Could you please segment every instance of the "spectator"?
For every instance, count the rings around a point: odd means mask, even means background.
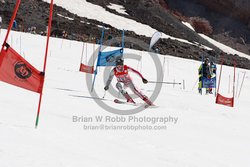
[[[96,39],[96,44],[100,44],[100,43],[99,39]]]
[[[63,29],[62,36],[62,37],[66,39],[67,37],[68,39],[68,33],[64,30]]]
[[[132,42],[130,45],[131,50],[133,47],[134,49],[134,44]]]
[[[210,67],[211,73],[210,71],[211,75],[212,78],[216,76],[216,73],[217,69],[216,65],[212,60],[210,63]]]
[[[36,27],[31,27],[31,32],[32,34],[36,34]]]
[[[12,28],[13,30],[17,30],[18,26],[17,27],[17,22],[18,21],[14,20]]]
[[[159,53],[159,49],[157,48],[155,48],[155,53],[159,54],[157,53]]]
[[[46,26],[45,35],[47,35],[48,31],[48,26]]]
[[[2,21],[2,17],[0,15],[0,28],[1,30]]]
[[[200,66],[198,70],[199,76],[199,81],[198,90],[201,95],[202,92],[202,79],[205,78],[211,78],[211,72],[209,63],[209,59],[207,58],[206,57],[205,62],[203,62]],[[211,89],[207,88],[206,91],[206,93],[211,93],[209,94],[213,93],[211,91]]]

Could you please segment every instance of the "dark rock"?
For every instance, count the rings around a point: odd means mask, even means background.
[[[179,57],[191,59],[200,60],[202,55],[209,57],[215,60],[216,63],[219,63],[221,58],[220,54],[221,52],[218,48],[202,38],[194,32],[182,24],[172,13],[167,10],[170,6],[162,0],[93,0],[87,0],[90,2],[102,6],[108,11],[137,21],[142,23],[147,24],[156,29],[172,36],[185,39],[192,42],[194,41],[210,47],[214,49],[213,51],[203,49],[198,46],[180,42],[175,40],[167,39],[160,39],[153,48],[161,54],[167,54]],[[110,25],[75,15],[61,7],[54,5],[54,10],[51,35],[81,41],[95,43],[99,41],[101,34],[101,28],[98,26],[104,26],[110,29],[105,34],[104,44],[107,44],[107,41],[112,41],[112,45],[115,46],[121,45],[121,37],[122,31],[115,28]],[[21,1],[21,5],[16,18],[20,31],[28,31],[29,28],[36,27],[36,32],[45,32],[48,20],[49,10],[49,4],[44,2],[41,0],[27,0]],[[150,37],[140,36],[130,31],[125,31],[125,47],[130,48],[147,51],[149,46]],[[3,27],[7,28],[12,15],[12,11],[15,5],[15,0],[7,0],[4,4],[0,2],[0,14],[3,19]],[[250,69],[250,62],[248,59],[233,55],[228,55],[224,54],[227,59],[226,64],[233,65],[233,61],[235,58],[239,67]],[[118,13],[117,12],[106,7],[110,2],[122,5],[125,7],[129,16]],[[70,20],[64,17],[64,16],[74,19]],[[109,38],[111,34],[113,38]],[[246,43],[248,41],[243,38]]]

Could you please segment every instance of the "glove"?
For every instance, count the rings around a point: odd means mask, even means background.
[[[149,81],[144,78],[142,80],[142,82],[145,84],[149,83],[147,82]]]
[[[106,92],[109,88],[109,86],[105,86],[104,89]]]

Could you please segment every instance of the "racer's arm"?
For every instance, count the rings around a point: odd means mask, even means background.
[[[149,82],[143,77],[141,73],[134,69],[128,66],[127,66],[129,71],[131,71],[135,73],[141,77],[142,78],[142,82],[145,84]]]
[[[143,79],[144,78],[141,73],[134,69],[128,66],[127,66],[129,71],[131,71],[135,73],[141,77]]]

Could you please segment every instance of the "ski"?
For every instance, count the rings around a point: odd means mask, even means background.
[[[155,105],[151,105],[143,103],[131,103],[117,99],[114,99],[114,102],[118,104],[125,104],[135,106],[140,106],[140,105],[144,107],[145,109],[150,108],[157,108],[159,107]]]
[[[114,99],[114,102],[118,104],[125,104],[137,106],[140,104],[138,103],[132,103],[124,101],[118,99]]]
[[[160,106],[146,104],[144,106],[145,109],[150,108],[158,108]]]

